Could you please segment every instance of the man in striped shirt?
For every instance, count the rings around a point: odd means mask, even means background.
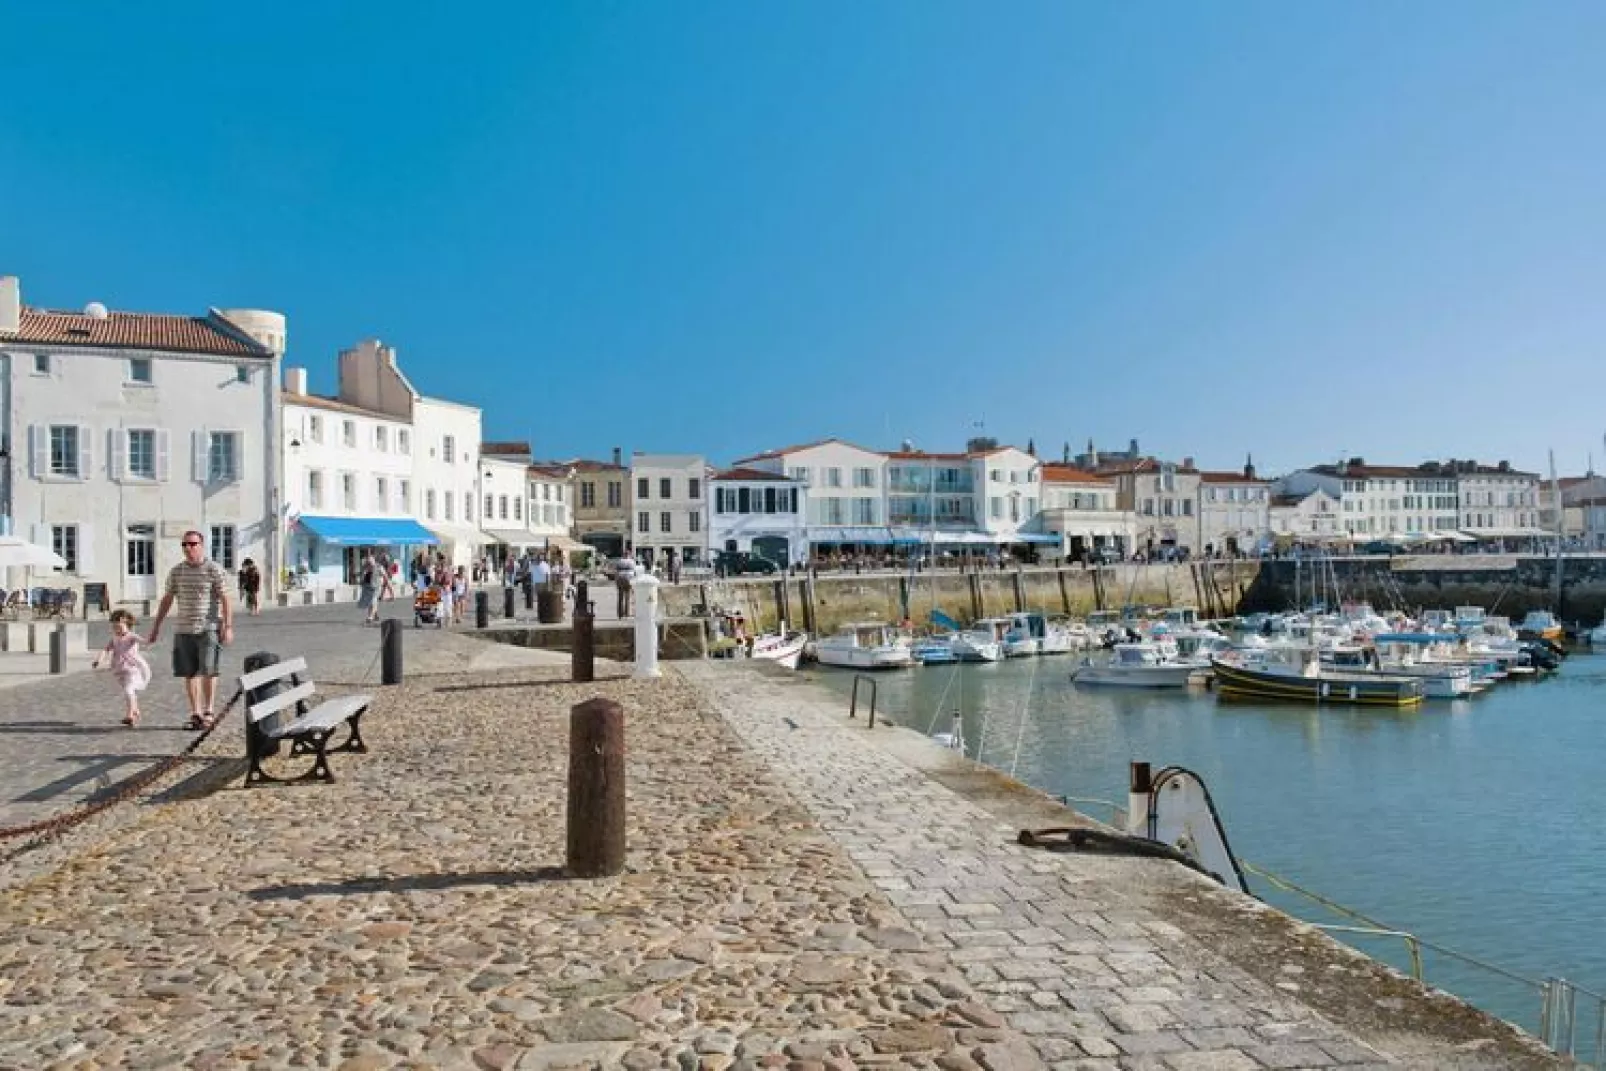
[[[177,604],[172,661],[175,676],[184,678],[190,708],[189,729],[208,729],[212,726],[221,646],[233,642],[232,607],[228,594],[228,577],[222,566],[206,557],[202,533],[192,530],[182,536],[183,560],[171,570],[147,643],[157,643],[161,627],[170,610]]]

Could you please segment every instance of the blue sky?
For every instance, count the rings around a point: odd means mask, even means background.
[[[1357,454],[1379,462],[1468,455],[1542,468],[1552,446],[1563,472],[1606,461],[1606,4],[1582,3],[964,3],[616,3],[521,5],[9,5],[5,119],[0,120],[0,272],[19,274],[28,303],[187,312],[212,305],[274,307],[290,315],[291,362],[311,368],[314,389],[332,390],[335,352],[367,335],[393,343],[420,389],[485,407],[487,436],[530,438],[542,455],[698,450],[718,461],[817,436],[953,450],[975,429],[1056,455],[1063,442],[1125,443],[1226,468],[1252,450],[1263,472]]]

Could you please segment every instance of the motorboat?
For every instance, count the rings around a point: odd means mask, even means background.
[[[1336,647],[1321,652],[1322,667],[1381,677],[1411,677],[1421,681],[1423,697],[1452,699],[1469,697],[1479,690],[1475,685],[1471,666],[1422,663],[1413,660],[1409,653],[1398,649],[1404,645],[1394,644],[1382,649],[1352,645]]]
[[[749,652],[751,658],[773,661],[788,669],[797,669],[808,640],[808,634],[799,630],[788,630],[783,622],[780,631],[761,635],[753,639]]]
[[[1217,692],[1221,697],[1404,707],[1419,705],[1425,691],[1419,678],[1356,672],[1323,666],[1316,647],[1297,648],[1265,648],[1235,656],[1218,657],[1212,660]]]
[[[1010,627],[1004,638],[1005,654],[1010,657],[1067,653],[1073,649],[1075,641],[1070,630],[1049,621],[1044,614],[1032,612],[1018,612],[1009,616]]]
[[[950,637],[924,637],[911,645],[911,654],[914,660],[922,665],[950,665],[959,663],[959,658],[955,652]]]
[[[1206,667],[1206,662],[1176,658],[1174,646],[1145,641],[1134,643],[1119,643],[1114,646],[1107,662],[1096,663],[1089,659],[1071,673],[1071,680],[1080,685],[1099,685],[1150,688],[1178,688],[1187,686],[1191,677]]]
[[[832,635],[817,640],[814,645],[815,657],[823,665],[860,669],[891,669],[912,666],[915,662],[909,638],[890,626],[879,623],[858,623],[845,625]]]
[[[1560,644],[1564,638],[1564,628],[1552,613],[1542,610],[1534,610],[1529,612],[1517,627],[1517,635],[1520,640],[1541,640]]]
[[[1006,656],[1005,645],[995,638],[994,630],[979,627],[954,633],[949,639],[949,647],[957,660],[963,662],[1001,662]]]

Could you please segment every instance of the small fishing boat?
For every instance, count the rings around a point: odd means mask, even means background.
[[[773,661],[788,669],[797,669],[808,640],[808,634],[799,630],[788,630],[783,623],[780,631],[761,635],[753,639],[749,652],[751,658]]]
[[[1414,678],[1350,672],[1322,667],[1316,648],[1266,648],[1245,654],[1258,657],[1214,658],[1212,664],[1217,692],[1221,697],[1405,707],[1419,705],[1423,698],[1423,682]]]
[[[1517,628],[1517,637],[1522,640],[1541,640],[1559,644],[1564,640],[1564,628],[1551,612],[1540,610],[1529,611]]]
[[[1096,663],[1089,659],[1071,673],[1071,680],[1080,685],[1097,685],[1148,688],[1179,688],[1187,686],[1191,677],[1208,667],[1203,662],[1176,658],[1174,646],[1168,650],[1153,642],[1116,643],[1107,662]]]
[[[978,628],[958,632],[951,636],[948,642],[954,656],[961,662],[1001,662],[1006,656],[1004,645],[996,639],[992,630]]]

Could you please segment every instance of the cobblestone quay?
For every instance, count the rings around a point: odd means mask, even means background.
[[[69,854],[0,891],[0,1067],[632,1068],[867,1067],[1158,1069],[1375,1066],[1542,1067],[1552,1062],[1516,1035],[1479,1016],[1459,1020],[1408,984],[1378,985],[1359,957],[1339,961],[1379,1004],[1405,1010],[1338,1025],[1301,1000],[1333,982],[1304,972],[1314,961],[1292,955],[1280,988],[1208,947],[1177,920],[1193,911],[1231,941],[1259,942],[1255,908],[1161,863],[1044,855],[1012,844],[1015,827],[981,806],[952,773],[926,769],[933,747],[905,732],[847,725],[834,698],[787,680],[709,663],[645,683],[615,678],[575,687],[538,668],[418,679],[382,693],[364,726],[371,754],[336,756],[336,785],[223,791],[156,805],[126,804],[133,817],[84,832]],[[579,882],[561,875],[569,707],[601,694],[627,710],[630,845],[623,877]],[[202,748],[215,755],[238,751],[238,723]],[[1188,910],[1155,910],[1155,885]]]

